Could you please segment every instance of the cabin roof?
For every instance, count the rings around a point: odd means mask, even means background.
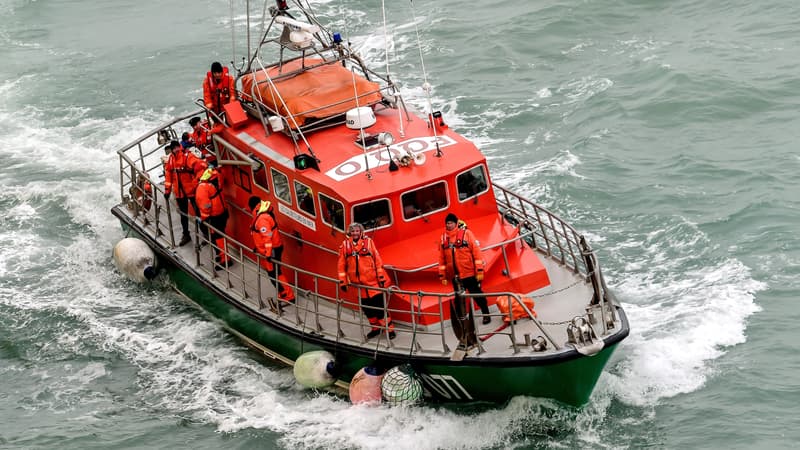
[[[319,58],[298,58],[267,70],[246,74],[241,78],[243,91],[248,95],[252,93],[271,109],[286,117],[292,116],[287,125],[294,129],[301,127],[309,120],[324,119],[343,113],[352,108],[376,104],[381,101],[380,85],[350,71],[335,60],[325,62]]]
[[[418,165],[413,163],[396,171],[389,171],[389,156],[385,146],[377,145],[364,150],[356,142],[360,132],[341,125],[305,134],[314,153],[319,160],[319,171],[308,169],[294,174],[329,188],[345,201],[352,202],[385,196],[391,193],[426,185],[449,174],[461,172],[485,160],[474,144],[447,128],[437,128],[437,134],[428,126],[428,122],[412,114],[409,122],[403,115],[404,137],[400,133],[398,110],[385,109],[376,112],[376,124],[367,129],[365,133],[391,132],[395,142],[388,148],[397,159],[408,150],[425,155],[425,164]],[[250,120],[247,126],[232,131],[232,135],[251,146],[264,157],[286,167],[289,172],[293,171],[294,146],[290,138],[281,132],[266,136],[260,121]],[[435,157],[437,138],[442,152],[442,157]],[[371,178],[367,177],[366,166],[368,162]],[[300,148],[306,150],[301,141]]]

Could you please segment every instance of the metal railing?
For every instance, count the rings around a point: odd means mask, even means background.
[[[593,291],[592,305],[601,305],[602,322],[604,333],[608,331],[606,314],[613,316],[613,308],[607,308],[611,300],[595,254],[583,236],[558,216],[545,208],[499,185],[493,183],[496,200],[503,218],[513,225],[519,227],[521,236],[531,237],[525,241],[530,245],[591,282]]]
[[[288,283],[305,301],[296,301],[292,314],[288,314],[277,297],[264,290],[265,285],[277,286],[278,280],[273,279],[262,266],[263,256],[251,253],[250,248],[220,230],[214,230],[223,238],[221,248],[209,239],[206,231],[195,221],[194,270],[205,272],[211,281],[221,283],[229,296],[249,308],[263,314],[272,313],[277,320],[286,322],[305,332],[313,332],[338,343],[346,341],[360,345],[368,345],[364,331],[371,328],[361,312],[370,307],[363,305],[363,288],[382,292],[386,298],[405,298],[407,302],[385,302],[384,313],[393,316],[403,315],[410,318],[409,322],[395,330],[398,334],[409,333],[408,344],[400,346],[388,338],[388,327],[383,327],[384,336],[374,340],[376,350],[381,347],[409,353],[449,353],[447,320],[449,304],[457,293],[428,292],[403,290],[396,286],[382,287],[352,285],[357,291],[355,298],[341,297],[336,279],[282,262],[274,261],[284,274],[292,274]],[[158,153],[166,144],[157,137],[166,133],[172,137],[177,135],[172,128],[174,124],[203,112],[202,110],[175,119],[148,133],[118,151],[120,158],[120,196],[135,222],[140,221],[140,231],[151,235],[156,241],[172,248],[176,247],[173,220],[183,214],[163,198],[163,187],[151,179],[150,172],[161,169],[162,159]],[[519,235],[508,241],[494,244],[486,248],[503,247],[515,240],[524,239],[556,260],[592,281],[596,293],[601,292],[604,284],[592,252],[582,237],[571,227],[549,211],[499,186],[495,186],[505,219],[520,227]],[[531,344],[528,335],[522,344],[516,340],[520,333],[529,334],[531,327],[518,325],[510,307],[504,319],[507,324],[500,329],[477,335],[479,352],[483,352],[482,341],[494,335],[507,335],[515,354]],[[527,307],[517,292],[488,292],[481,295],[506,299],[509,305],[516,303],[521,306],[552,349],[559,350],[560,346],[546,331],[544,326]],[[213,254],[223,250],[234,265],[217,269]],[[470,304],[476,295],[459,293],[459,297]],[[358,336],[346,336],[344,329],[361,331]],[[139,180],[149,180],[150,189],[144,189]],[[604,295],[599,295],[600,302],[605,302]],[[389,304],[404,306],[391,308]],[[214,229],[206,223],[205,229]],[[504,314],[491,314],[498,318]],[[429,306],[423,309],[423,301]]]

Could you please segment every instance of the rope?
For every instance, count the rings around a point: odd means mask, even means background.
[[[397,103],[397,90],[391,81],[389,63],[389,51],[390,47],[389,42],[388,29],[386,17],[385,0],[382,0],[382,12],[383,18],[384,36],[386,60],[386,79],[393,88],[391,94],[394,98],[395,104]],[[404,138],[405,135],[404,126],[401,108],[397,106],[399,130],[399,135]]]
[[[235,53],[236,55],[235,46],[235,40],[234,17],[234,11],[233,0],[229,0],[230,9],[231,32],[232,56],[232,62],[236,60]],[[249,11],[247,11],[248,19],[249,17]]]
[[[388,79],[390,71],[389,64],[389,48],[388,41],[389,43],[388,34],[387,23],[385,5],[385,0],[382,0],[382,9],[383,27],[385,47],[386,65],[386,74]]]
[[[360,126],[359,135],[362,145],[361,144],[366,170],[366,175],[368,179],[372,178],[371,172],[370,170],[368,156],[366,148],[364,128]],[[347,26],[347,21],[344,13],[343,0],[340,4],[340,9],[343,23],[345,38],[348,50],[348,56],[352,54],[349,43],[350,43],[350,39],[349,30]],[[361,117],[360,110],[358,109],[360,106],[355,76],[355,72],[351,68],[351,78],[354,94],[355,104],[356,108],[359,112],[358,116]]]
[[[424,62],[421,41],[417,21],[416,13],[414,7],[413,0],[410,0],[412,16],[413,20],[420,60],[421,67],[424,81],[422,87],[426,94],[426,99],[428,104],[429,124],[433,130],[437,151],[435,156],[441,156],[441,150],[439,146],[438,133],[432,119],[433,109],[431,97],[431,86],[428,81],[428,77]]]

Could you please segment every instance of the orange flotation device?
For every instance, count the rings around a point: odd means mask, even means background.
[[[149,211],[152,205],[152,199],[153,195],[151,183],[145,175],[139,174],[137,178],[136,183],[130,190],[133,198],[139,208],[145,211]]]
[[[524,308],[520,304],[511,297],[505,296],[507,297],[501,297],[497,299],[496,304],[499,310],[504,314],[503,318],[504,322],[508,322],[512,319],[509,318],[509,303],[511,303],[511,317],[515,320],[522,318],[529,317]],[[538,317],[534,309],[534,301],[528,297],[521,297],[521,300],[532,314],[531,318]]]

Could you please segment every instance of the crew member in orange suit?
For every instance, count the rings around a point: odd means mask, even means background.
[[[214,112],[218,115],[222,113],[222,106],[236,99],[235,82],[234,78],[228,73],[227,67],[223,67],[218,61],[211,64],[211,69],[207,74],[204,80],[203,85],[204,102],[206,107]]]
[[[230,262],[225,251],[225,240],[220,232],[225,232],[226,227],[229,216],[223,197],[220,185],[220,177],[216,169],[212,168],[208,168],[202,174],[196,190],[196,201],[198,208],[201,222],[211,227],[206,229],[208,237],[215,245],[215,270],[219,270],[223,266],[228,267]]]
[[[349,284],[354,283],[374,287],[384,287],[387,277],[381,258],[373,241],[364,234],[365,229],[362,224],[355,222],[348,227],[348,238],[344,240],[340,247],[337,267],[341,290],[346,292]],[[380,334],[384,329],[388,329],[388,339],[394,339],[396,335],[392,320],[388,313],[388,311],[384,320],[384,295],[382,291],[363,288],[362,293],[362,310],[371,325],[371,330],[367,335],[368,340]]]
[[[278,290],[278,297],[285,302],[293,302],[295,298],[294,292],[281,271],[279,264],[273,264],[281,261],[283,248],[272,205],[270,201],[262,201],[258,196],[252,196],[247,203],[252,211],[253,219],[251,227],[251,234],[254,244],[254,252],[262,256],[261,261],[262,267],[267,270],[271,281]]]
[[[439,277],[443,285],[447,285],[449,280],[459,284],[471,294],[483,294],[480,284],[484,276],[484,261],[481,254],[479,242],[465,224],[459,227],[459,220],[455,214],[449,213],[445,219],[445,230],[441,237],[439,248]],[[484,316],[482,320],[483,324],[487,324],[491,322],[487,300],[484,296],[477,296],[473,298]]]
[[[192,132],[190,134],[190,138],[194,143],[196,147],[200,152],[203,159],[207,162],[209,166],[215,167],[217,163],[215,155],[210,151],[209,138],[209,129],[208,122],[197,117],[193,117],[189,122],[189,124],[192,128]]]
[[[178,245],[182,246],[191,241],[189,233],[189,204],[191,203],[193,210],[197,212],[197,206],[195,202],[195,193],[198,179],[205,169],[207,165],[190,151],[183,149],[178,141],[171,141],[167,146],[170,152],[169,156],[165,164],[165,192],[164,196],[167,201],[173,192],[180,212],[181,212],[180,221],[183,233]]]

